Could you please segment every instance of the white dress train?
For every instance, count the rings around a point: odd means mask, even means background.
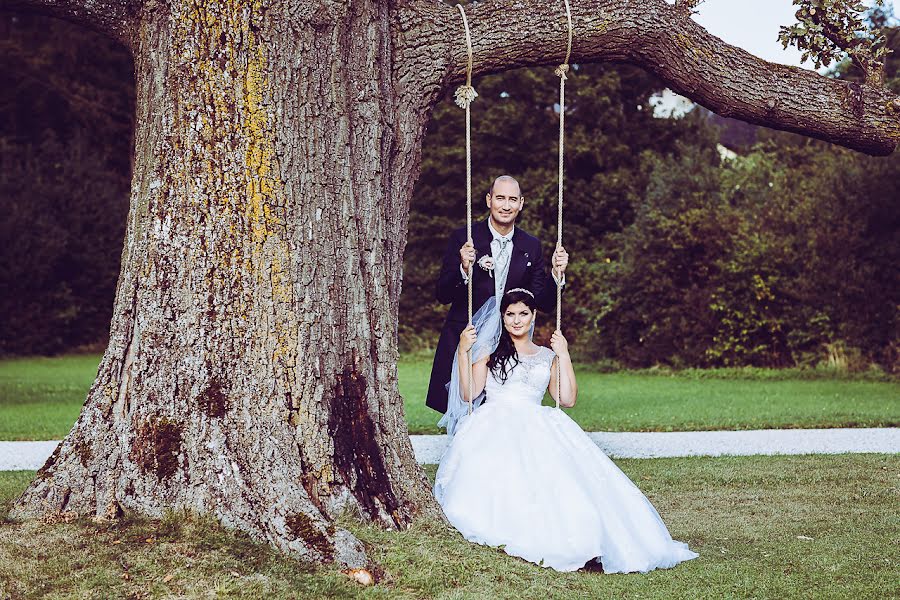
[[[485,404],[461,421],[436,474],[435,495],[450,522],[471,542],[502,547],[509,554],[560,571],[576,571],[592,559],[600,559],[605,573],[645,572],[658,568],[668,568],[698,556],[684,543],[673,540],[655,508],[634,484],[563,411],[540,405],[549,381],[554,351],[544,347],[532,356],[519,356],[520,362],[509,373],[505,384],[488,372]]]

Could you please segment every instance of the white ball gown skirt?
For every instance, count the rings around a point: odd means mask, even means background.
[[[437,471],[434,493],[450,522],[470,541],[502,548],[509,554],[560,571],[576,571],[592,559],[600,559],[605,573],[647,572],[659,568],[669,568],[698,556],[684,543],[673,540],[655,508],[623,472],[595,444],[572,419],[559,409],[502,397],[488,402],[462,421]]]

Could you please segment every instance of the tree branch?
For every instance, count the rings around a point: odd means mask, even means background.
[[[141,5],[140,0],[0,0],[0,11],[43,14],[79,24],[110,36],[131,48],[133,28]]]
[[[829,79],[806,69],[769,63],[708,33],[683,11],[660,0],[575,0],[572,4],[575,32],[572,62],[618,61],[635,64],[659,76],[670,88],[721,115],[828,141],[872,155],[889,155],[900,142],[900,100],[886,89]],[[509,1],[494,0],[466,7],[472,35],[475,75],[504,71],[518,67],[559,64],[565,56],[566,34],[563,2]],[[452,6],[411,1],[398,9],[398,76],[401,82],[416,79],[402,59],[413,52],[420,61],[424,52],[439,65],[437,87],[444,88],[462,80],[465,67],[465,40],[459,14]],[[430,89],[431,80],[423,82],[423,89]]]

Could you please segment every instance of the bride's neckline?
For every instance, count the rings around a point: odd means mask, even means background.
[[[538,350],[533,353],[529,354],[525,354],[521,352],[518,352],[519,355],[523,357],[533,357],[539,355],[541,352],[541,346],[537,346]]]

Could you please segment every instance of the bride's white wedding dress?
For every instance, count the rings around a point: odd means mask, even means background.
[[[673,540],[655,508],[630,480],[562,410],[540,405],[550,379],[553,350],[543,347],[533,356],[519,356],[520,363],[513,368],[504,384],[487,371],[486,402],[469,416],[462,419],[438,469],[434,492],[449,521],[471,542],[503,547],[507,553],[561,571],[574,571],[593,558],[601,561],[605,573],[645,571],[669,567],[698,556],[684,543]]]

